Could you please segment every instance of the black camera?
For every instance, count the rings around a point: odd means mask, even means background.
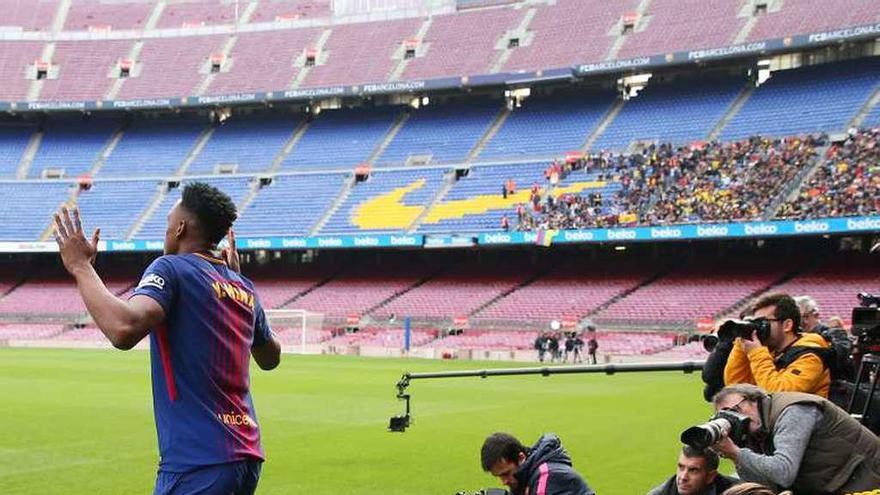
[[[857,345],[865,352],[876,351],[876,347],[880,346],[880,296],[866,293],[859,293],[858,296],[861,306],[853,309],[852,316],[852,334],[857,340]]]
[[[733,320],[726,320],[719,328],[717,333],[719,341],[726,342],[731,342],[737,338],[741,338],[751,340],[754,332],[757,332],[758,339],[763,345],[770,336],[770,321],[764,318],[753,318],[755,319]]]
[[[698,450],[703,450],[721,440],[725,437],[729,437],[735,444],[741,447],[745,445],[745,441],[749,431],[750,418],[740,413],[730,410],[720,410],[706,423],[691,427],[682,432],[680,437],[681,442]]]

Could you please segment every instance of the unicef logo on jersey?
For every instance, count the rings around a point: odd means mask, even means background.
[[[140,282],[137,289],[140,289],[146,287],[153,287],[160,290],[164,290],[165,280],[161,276],[154,274],[147,274]]]

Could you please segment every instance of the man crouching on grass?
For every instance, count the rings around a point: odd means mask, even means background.
[[[581,475],[573,469],[571,459],[562,446],[559,438],[552,434],[545,434],[530,448],[525,446],[516,438],[509,434],[499,432],[491,435],[485,440],[481,450],[481,461],[483,469],[499,479],[502,483],[508,487],[513,495],[595,495]]]
[[[107,289],[93,267],[100,232],[96,230],[90,243],[84,236],[78,210],[73,210],[73,219],[66,207],[55,215],[55,237],[66,270],[75,278],[81,296],[96,325],[116,348],[128,351],[149,334],[154,412],[159,445],[160,459],[154,495],[224,494],[249,495],[255,492],[264,458],[257,419],[250,394],[249,361],[251,354],[261,369],[272,370],[280,363],[280,346],[271,331],[251,281],[241,275],[231,227],[238,214],[229,196],[206,183],[191,183],[183,189],[182,198],[169,213],[163,255],[152,262],[129,300],[118,299]],[[219,258],[213,251],[228,231],[230,245]]]

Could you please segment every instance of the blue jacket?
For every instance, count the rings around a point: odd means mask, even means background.
[[[553,434],[544,434],[530,450],[526,459],[519,467],[515,475],[518,482],[518,488],[513,495],[595,495],[594,491],[589,487],[583,477],[573,469],[570,457],[561,445],[559,438]]]

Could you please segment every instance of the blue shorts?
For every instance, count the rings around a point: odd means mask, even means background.
[[[158,471],[154,495],[250,495],[254,494],[260,477],[262,461],[256,460],[249,460],[203,467],[184,473],[177,473]]]

